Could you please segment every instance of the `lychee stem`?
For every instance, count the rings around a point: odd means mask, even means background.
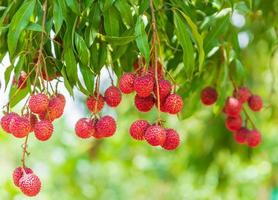
[[[99,95],[99,90],[100,78],[100,74],[99,74],[96,79],[96,85],[95,89],[97,94],[96,97],[96,102],[94,110],[94,114],[96,114],[97,109],[98,105]]]
[[[24,143],[22,147],[23,147],[22,156],[22,160],[21,158],[23,168],[25,168],[26,164],[25,166],[25,162],[26,154],[28,154],[27,149],[28,145],[27,142],[28,144],[29,133],[25,138],[25,139]]]
[[[111,85],[114,86],[114,84],[112,76],[108,67],[106,66],[107,71],[111,82]],[[112,64],[111,63],[111,65],[112,65]]]

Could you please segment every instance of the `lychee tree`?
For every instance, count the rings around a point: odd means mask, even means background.
[[[263,99],[248,87],[249,70],[242,62],[244,43],[239,36],[242,20],[233,16],[239,13],[243,16],[249,30],[258,32],[256,40],[270,34],[269,48],[272,56],[276,48],[275,43],[277,36],[277,1],[240,1],[234,0],[226,1],[134,0],[105,0],[101,1],[59,0],[26,0],[22,1],[0,0],[0,60],[7,56],[12,64],[5,70],[5,90],[9,91],[9,100],[3,108],[4,115],[1,121],[2,128],[17,138],[25,138],[22,155],[22,166],[14,170],[14,182],[27,196],[34,196],[40,191],[41,183],[37,176],[26,166],[25,159],[28,154],[27,147],[29,134],[33,131],[36,138],[41,141],[49,140],[54,130],[52,122],[61,117],[66,103],[63,95],[59,93],[59,87],[65,87],[70,95],[74,97],[73,88],[77,89],[88,97],[86,103],[91,115],[77,120],[75,131],[77,136],[84,139],[92,138],[99,139],[114,136],[117,127],[116,120],[109,116],[102,115],[101,110],[105,104],[113,108],[117,107],[126,94],[134,95],[134,103],[137,110],[146,113],[155,107],[157,114],[156,120],[151,122],[140,119],[131,124],[129,132],[134,140],[146,140],[151,146],[160,146],[166,150],[174,150],[180,145],[180,135],[171,127],[164,127],[165,115],[176,115],[182,120],[191,116],[203,105],[213,105],[213,112],[218,115],[224,113],[227,117],[225,123],[227,129],[231,131],[236,142],[240,144],[246,144],[250,147],[257,147],[261,142],[262,135],[249,113],[252,111],[257,112],[263,109]],[[103,94],[99,93],[101,73],[109,74],[111,85]],[[12,112],[14,107],[21,101],[25,102],[20,114]],[[258,8],[269,10],[272,4],[272,12],[257,12]],[[262,24],[266,24],[271,28],[265,34]],[[118,83],[111,77],[114,72],[119,79]],[[11,81],[11,87],[7,88]]]

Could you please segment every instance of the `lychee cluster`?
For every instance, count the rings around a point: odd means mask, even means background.
[[[250,147],[257,147],[261,142],[261,135],[259,131],[255,129],[254,123],[253,125],[253,130],[247,129],[247,122],[251,120],[245,110],[244,105],[246,103],[252,111],[257,112],[261,110],[263,106],[263,102],[260,96],[252,94],[250,90],[246,87],[234,88],[233,95],[227,98],[224,106],[223,111],[227,118],[225,122],[226,128],[233,133],[233,137],[237,143],[242,144],[246,144]],[[214,104],[217,100],[217,93],[215,89],[211,87],[207,87],[202,90],[201,95],[201,100],[204,105],[210,105]],[[244,114],[246,119],[244,125],[243,121],[242,114]]]

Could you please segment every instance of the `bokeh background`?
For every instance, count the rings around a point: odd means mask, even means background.
[[[266,5],[253,16],[264,20],[246,20],[244,10],[239,10],[232,15],[231,21],[238,33],[239,44],[242,51],[241,60],[246,70],[247,76],[245,83],[255,94],[261,94],[266,107],[259,113],[250,113],[252,118],[263,135],[263,142],[258,148],[254,149],[239,145],[234,142],[231,133],[226,130],[224,123],[224,116],[216,111],[217,107],[205,107],[199,102],[192,116],[181,121],[175,116],[162,115],[166,122],[165,126],[174,128],[181,134],[181,145],[176,151],[168,152],[160,148],[154,148],[142,142],[132,140],[129,134],[129,126],[135,119],[146,119],[153,122],[156,117],[156,109],[147,114],[138,113],[133,104],[133,95],[124,95],[121,105],[115,110],[105,107],[103,114],[110,114],[117,119],[117,132],[114,137],[103,140],[81,140],[74,135],[74,124],[81,116],[90,116],[85,106],[85,96],[75,90],[76,98],[72,100],[66,90],[61,87],[60,92],[67,96],[67,104],[63,118],[55,122],[55,132],[50,140],[46,142],[39,142],[31,135],[28,149],[31,153],[27,160],[28,166],[32,168],[41,179],[43,186],[39,196],[31,199],[42,200],[58,199],[65,200],[85,200],[89,199],[108,200],[123,200],[127,199],[142,200],[178,200],[182,199],[189,200],[238,200],[278,200],[278,94],[278,71],[277,26],[269,27],[268,23],[277,18],[278,6],[275,13],[266,13],[269,9],[276,10],[268,7],[270,1],[265,1]],[[0,130],[0,200],[29,200],[12,184],[12,171],[20,164],[22,140],[16,139]],[[9,63],[7,56],[0,68],[0,73],[2,86],[0,97],[1,107],[7,102],[8,92],[4,92],[3,81],[4,72]],[[110,82],[105,71],[102,75],[102,92],[107,88]],[[227,84],[217,92],[233,93],[231,84]],[[184,105],[186,109],[192,103],[185,100]]]

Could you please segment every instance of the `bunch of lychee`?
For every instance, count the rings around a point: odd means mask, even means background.
[[[115,134],[116,130],[116,122],[113,117],[109,116],[110,115],[103,116],[99,118],[97,115],[103,108],[105,103],[109,106],[114,108],[118,106],[120,103],[122,98],[121,91],[115,86],[113,85],[106,89],[106,90],[103,97],[99,92],[95,92],[94,95],[89,96],[86,103],[89,110],[93,115],[89,118],[82,118],[78,120],[75,126],[75,132],[77,136],[83,139],[86,139],[92,137],[99,139],[113,136]]]
[[[224,113],[227,117],[225,123],[227,129],[231,131],[236,142],[240,144],[246,144],[250,147],[257,147],[261,142],[261,135],[258,130],[254,128],[251,130],[247,128],[245,123],[244,125],[241,113],[246,111],[244,109],[244,104],[247,103],[249,107],[252,111],[257,112],[261,110],[263,106],[263,102],[260,96],[252,94],[250,90],[246,87],[240,87],[233,90],[233,95],[227,98],[223,110]],[[217,95],[218,97],[217,91],[211,87],[207,87],[202,90],[201,95],[201,100],[204,105],[210,105],[214,104],[217,100]],[[250,120],[246,115],[246,121]]]

